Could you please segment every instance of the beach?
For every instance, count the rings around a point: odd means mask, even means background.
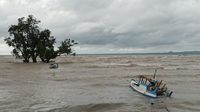
[[[59,64],[58,69],[49,69],[49,63],[44,63],[40,62],[36,63],[22,63],[22,61],[11,56],[0,56],[0,111],[3,112],[199,112],[200,110],[200,66],[200,56],[166,55],[80,55],[73,57],[74,56],[58,57],[54,61]],[[137,79],[138,75],[144,75],[150,77],[152,77],[156,68],[158,70],[156,78],[162,80],[167,83],[167,87],[174,92],[171,98],[161,98],[153,99],[145,96],[131,89],[129,86],[131,79]],[[155,104],[151,104],[152,100]]]

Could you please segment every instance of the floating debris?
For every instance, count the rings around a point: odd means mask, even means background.
[[[49,68],[52,69],[57,69],[59,67],[58,64],[59,63],[52,63],[54,64],[50,64]]]

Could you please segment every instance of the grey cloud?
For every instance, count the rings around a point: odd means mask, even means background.
[[[191,50],[200,48],[199,44],[200,40],[200,1],[194,0],[123,0],[40,0],[34,1],[18,0],[14,1],[10,0],[0,0],[6,3],[0,2],[0,11],[2,20],[0,23],[0,36],[7,36],[6,32],[9,25],[15,23],[18,17],[26,16],[31,13],[43,22],[41,24],[43,28],[49,28],[54,36],[57,38],[58,42],[70,35],[70,38],[74,39],[80,43],[78,46],[82,47],[89,46],[95,49],[100,46],[110,49],[125,49],[129,48],[131,49],[138,48],[144,49],[145,52],[176,50]]]

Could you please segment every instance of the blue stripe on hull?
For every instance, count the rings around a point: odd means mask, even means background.
[[[146,94],[144,94],[140,92],[135,89],[130,85],[129,87],[134,91],[135,91],[145,96],[152,98],[157,98],[157,95],[156,97],[150,96]]]

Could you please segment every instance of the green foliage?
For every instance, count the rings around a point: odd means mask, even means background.
[[[23,17],[18,19],[18,24],[16,25],[11,25],[9,28],[8,32],[10,33],[10,37],[5,38],[5,42],[10,46],[14,48],[12,52],[13,55],[17,57],[15,58],[23,57],[24,60],[23,61],[27,63],[29,62],[30,58],[31,58],[33,62],[37,62],[38,55],[43,62],[48,62],[52,59],[56,58],[58,55],[59,54],[65,53],[68,54],[74,54],[71,48],[73,46],[78,43],[73,42],[75,41],[74,40],[66,39],[67,40],[61,42],[61,46],[60,46],[58,51],[55,51],[54,48],[54,44],[56,43],[56,39],[52,36],[51,35],[51,31],[47,29],[40,31],[41,28],[39,28],[38,24],[41,22],[34,17],[35,16],[29,15],[27,19],[26,19]]]
[[[30,14],[26,20],[25,19],[24,17],[18,19],[18,24],[16,25],[11,25],[8,31],[9,32],[11,37],[6,38],[5,40],[8,45],[14,47],[13,52],[13,54],[17,57],[21,54],[24,59],[23,61],[25,62],[29,62],[29,58],[32,58],[34,63],[35,61],[36,63],[36,56],[37,58],[36,50],[37,40],[38,42],[39,29],[38,24],[41,22],[39,21],[31,15]]]
[[[54,37],[49,35],[51,34],[50,30],[46,29],[47,30],[41,31],[39,38],[40,42],[39,40],[38,45],[37,47],[40,59],[44,62],[49,62],[51,58],[52,59],[57,57],[57,53],[58,52],[54,51],[54,46],[53,46],[56,42]]]
[[[65,40],[61,42],[61,46],[58,47],[59,51],[58,49],[59,53],[60,54],[64,54],[64,53],[68,55],[70,54],[75,55],[75,54],[72,49],[71,47],[77,44],[79,44],[73,40],[69,39],[65,39]]]

